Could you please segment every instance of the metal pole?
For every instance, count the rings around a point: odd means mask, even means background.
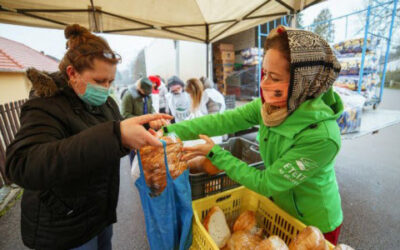
[[[379,103],[381,102],[382,98],[384,85],[386,74],[387,67],[387,63],[389,58],[389,54],[390,46],[392,35],[393,30],[394,20],[396,16],[397,6],[398,0],[394,0],[394,5],[392,13],[392,18],[390,26],[389,35],[387,42],[387,46],[385,58],[385,62],[383,72],[381,84],[379,99]]]
[[[175,75],[179,77],[180,71],[180,61],[179,63],[180,59],[179,46],[179,42],[178,40],[174,40],[175,50]]]
[[[348,16],[346,16],[346,21],[345,28],[346,26],[345,31],[345,40],[347,40],[348,28]]]
[[[362,52],[362,57],[360,69],[359,75],[358,88],[358,93],[362,92],[361,91],[362,84],[364,71],[364,67],[365,59],[367,44],[368,33],[369,25],[369,19],[371,10],[371,6],[370,5],[368,6],[367,15],[366,24],[364,36],[364,42]]]
[[[206,44],[206,74],[208,79],[211,79],[209,78],[210,74],[210,70],[209,57],[210,56],[209,53],[209,26],[207,23],[205,27],[206,35],[206,42],[205,40]]]
[[[209,77],[209,43],[206,43],[206,75],[208,79]]]

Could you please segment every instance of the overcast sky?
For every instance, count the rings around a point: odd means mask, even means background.
[[[0,36],[23,43],[39,51],[43,51],[47,54],[60,58],[61,58],[65,52],[65,45],[66,41],[62,30],[58,30],[20,26],[4,24],[0,24]],[[111,47],[122,56],[123,61],[119,68],[122,69],[126,68],[140,50],[153,42],[155,38],[120,35],[109,35],[102,34],[101,36],[105,37],[110,44]],[[341,16],[361,9],[363,0],[330,0],[311,7],[303,12],[304,25],[311,24],[313,20],[323,8],[329,8],[334,17]],[[339,21],[336,27],[337,39],[344,39],[344,20],[341,25]],[[358,25],[352,25],[353,28]]]

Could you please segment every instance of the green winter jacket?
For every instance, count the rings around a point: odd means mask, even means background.
[[[127,90],[122,99],[121,108],[121,113],[123,117],[124,118],[128,118],[143,115],[143,111],[144,99],[138,92],[136,88],[136,85],[133,85]],[[147,109],[149,114],[151,113],[155,113],[154,109],[152,106],[152,101],[151,96],[148,96],[147,101]]]
[[[252,168],[217,145],[214,146],[207,156],[215,166],[225,171],[229,177],[248,188],[273,199],[277,205],[307,225],[313,225],[319,228],[324,233],[332,231],[340,225],[343,219],[340,196],[334,170],[335,158],[339,151],[341,144],[340,132],[336,120],[343,110],[343,105],[339,96],[332,89],[319,97],[304,102],[280,125],[276,127],[268,127],[264,125],[261,115],[261,100],[257,99],[244,106],[219,114],[210,115],[171,125],[167,127],[168,132],[174,132],[183,140],[197,139],[199,134],[213,136],[240,131],[255,125],[260,125],[260,154],[265,164],[266,170],[259,170]]]

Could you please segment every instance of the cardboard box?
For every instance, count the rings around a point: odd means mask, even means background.
[[[229,60],[234,61],[235,59],[235,55],[234,51],[221,51],[217,52],[213,54],[213,58],[217,60],[221,59],[224,60]]]
[[[229,44],[219,43],[220,44],[216,44],[213,46],[213,50],[215,51],[219,50],[220,51],[234,51],[234,46],[233,44]]]
[[[217,85],[218,91],[225,95],[226,95],[226,86],[227,85],[218,83]]]
[[[241,95],[241,91],[240,86],[228,86],[230,85],[226,86],[226,95],[235,95],[237,99],[239,99]]]
[[[232,66],[230,67],[216,67],[215,70],[215,74],[218,75],[224,74],[228,74],[228,75],[234,71],[234,67]]]
[[[217,79],[219,78],[223,78],[224,80],[233,72],[215,72],[215,77],[216,75]]]
[[[219,66],[234,66],[235,61],[233,60],[228,60],[224,59],[226,60],[218,59],[214,58],[214,59],[213,63],[214,67]]]

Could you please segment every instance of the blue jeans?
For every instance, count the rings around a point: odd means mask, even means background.
[[[103,231],[93,238],[84,244],[76,248],[70,249],[73,250],[111,250],[112,248],[112,244],[111,240],[113,233],[112,225],[106,227]]]

